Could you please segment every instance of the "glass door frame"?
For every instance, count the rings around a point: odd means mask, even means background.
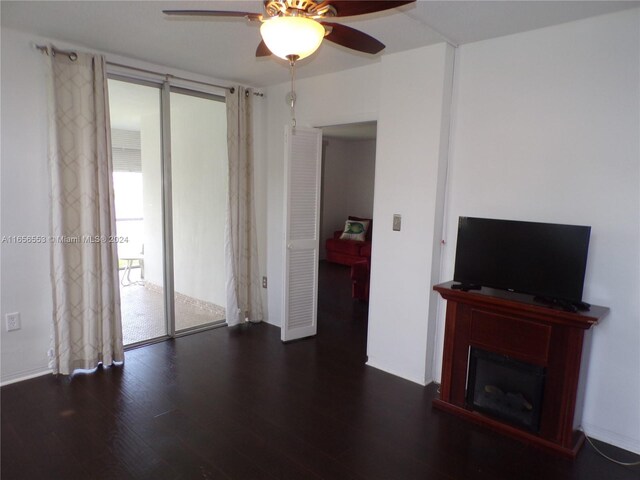
[[[227,326],[226,319],[212,322],[176,331],[174,276],[173,224],[172,172],[171,165],[171,117],[170,96],[171,92],[209,99],[214,101],[225,102],[224,96],[180,86],[171,85],[168,79],[156,81],[114,72],[107,71],[108,79],[150,87],[158,89],[160,97],[161,143],[161,164],[162,202],[163,272],[164,310],[166,335],[126,345],[124,349],[130,349],[145,345],[161,342],[169,339],[216,328]]]
[[[163,89],[161,95],[162,103],[161,108],[162,128],[163,180],[163,208],[166,213],[164,226],[165,230],[165,273],[167,277],[165,281],[166,301],[165,312],[170,312],[167,331],[169,336],[173,338],[219,327],[227,326],[226,319],[211,322],[182,329],[176,331],[175,296],[174,285],[175,277],[173,239],[173,221],[172,174],[171,167],[172,159],[170,117],[170,93],[176,93],[226,103],[225,97],[223,96],[173,85],[166,81],[162,83]],[[169,280],[171,289],[167,287]]]

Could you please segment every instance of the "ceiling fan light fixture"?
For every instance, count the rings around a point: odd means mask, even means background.
[[[260,30],[262,38],[269,49],[273,54],[283,59],[289,59],[294,56],[297,59],[302,59],[311,55],[318,49],[325,35],[325,29],[321,24],[310,18],[294,16],[287,16],[283,17],[275,17],[265,21],[261,26]]]

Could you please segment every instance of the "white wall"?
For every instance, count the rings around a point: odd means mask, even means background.
[[[355,140],[332,138],[325,138],[323,144],[322,195],[321,235],[320,240],[320,259],[326,258],[326,251],[325,247],[326,239],[333,238],[334,231],[344,229],[344,224],[349,215],[372,219],[373,211],[376,140]]]
[[[441,44],[434,46],[383,57],[381,73],[381,94],[377,136],[377,154],[374,211],[375,233],[373,241],[368,339],[368,364],[422,384],[432,381],[432,349],[434,329],[428,322],[429,311],[437,300],[431,289],[432,264],[439,265],[439,247],[434,242],[434,232],[438,227],[442,214],[436,207],[444,197],[442,160],[446,158],[447,144],[440,132],[448,129],[452,63],[452,47]],[[402,231],[392,231],[393,214],[402,214]]]
[[[1,235],[49,235],[49,177],[47,167],[47,105],[44,60],[29,47],[30,38],[1,28],[1,141]],[[52,296],[49,275],[49,245],[45,243],[33,245],[3,243],[1,247],[2,266],[1,271],[1,378],[3,382],[38,373],[47,369],[52,307]],[[5,313],[21,312],[22,330],[6,332],[4,323]]]
[[[453,143],[449,183],[446,236],[442,280],[453,278],[457,218],[461,215],[587,225],[593,226],[583,298],[588,302],[611,307],[611,314],[594,328],[583,423],[588,434],[633,451],[640,452],[640,152],[639,140],[640,70],[640,17],[637,9],[522,34],[461,46],[457,54]],[[436,356],[438,376],[442,351],[444,307],[440,311]]]
[[[47,168],[47,93],[45,63],[41,54],[31,47],[32,42],[45,43],[51,40],[3,27],[0,32],[2,69],[1,90],[2,150],[1,175],[1,235],[49,235],[49,178]],[[3,243],[1,247],[1,292],[0,318],[11,312],[20,312],[22,316],[22,330],[6,333],[4,322],[0,325],[1,359],[0,382],[5,383],[48,372],[47,351],[49,347],[52,307],[49,271],[49,248],[48,244],[20,245]],[[256,164],[256,191],[258,210],[260,273],[266,275],[266,199],[265,164]],[[114,62],[168,73],[201,81],[228,84],[214,79],[106,53],[107,59]],[[255,125],[260,127],[266,123],[262,99],[257,98],[254,105]],[[264,131],[256,128],[256,142],[263,142]],[[62,41],[53,41],[60,48],[77,48]],[[188,82],[176,82],[177,86],[194,87]],[[220,89],[208,89],[213,93],[221,94]]]
[[[269,163],[266,157],[266,136],[269,130],[264,126],[269,124],[270,119],[268,115],[268,100],[263,96],[254,96],[252,105],[254,146],[254,184],[255,206],[256,223],[260,277],[267,277],[267,261],[268,257],[267,240],[268,204],[267,200],[268,196],[269,168]],[[261,292],[262,296],[264,321],[269,321],[270,309],[268,294],[268,289],[263,288]]]

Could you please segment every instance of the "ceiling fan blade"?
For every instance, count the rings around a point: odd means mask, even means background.
[[[231,11],[200,10],[163,10],[164,14],[172,16],[190,16],[213,17],[245,17],[251,19],[261,19],[263,15],[256,13],[249,12]]]
[[[331,27],[331,32],[325,38],[325,39],[348,48],[359,51],[371,54],[376,54],[385,48],[385,45],[376,39],[363,32],[344,25],[335,23],[321,22],[324,26]]]
[[[325,3],[329,4],[335,8],[337,17],[341,17],[352,16],[382,11],[402,6],[409,3],[413,3],[417,0],[391,1],[387,1],[383,0],[377,1],[349,0],[327,0]]]
[[[268,48],[263,39],[258,46],[256,50],[256,57],[264,57],[272,55],[272,53]]]

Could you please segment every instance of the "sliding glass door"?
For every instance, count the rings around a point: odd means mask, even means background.
[[[178,332],[225,320],[225,261],[224,242],[227,199],[227,166],[226,109],[223,98],[173,88],[170,95],[171,123],[171,157],[173,237],[173,255],[175,327]]]
[[[128,240],[118,245],[118,264],[120,283],[124,345],[136,344],[225,322],[225,273],[224,236],[227,190],[226,108],[223,98],[181,89],[170,89],[166,85],[111,78],[109,86],[117,235]]]
[[[111,79],[108,84],[110,105],[114,191],[117,235],[127,240],[118,244],[118,263],[120,282],[123,339],[125,346],[167,336],[167,323],[165,317],[165,300],[163,256],[162,159],[160,89],[149,85],[131,83]]]

